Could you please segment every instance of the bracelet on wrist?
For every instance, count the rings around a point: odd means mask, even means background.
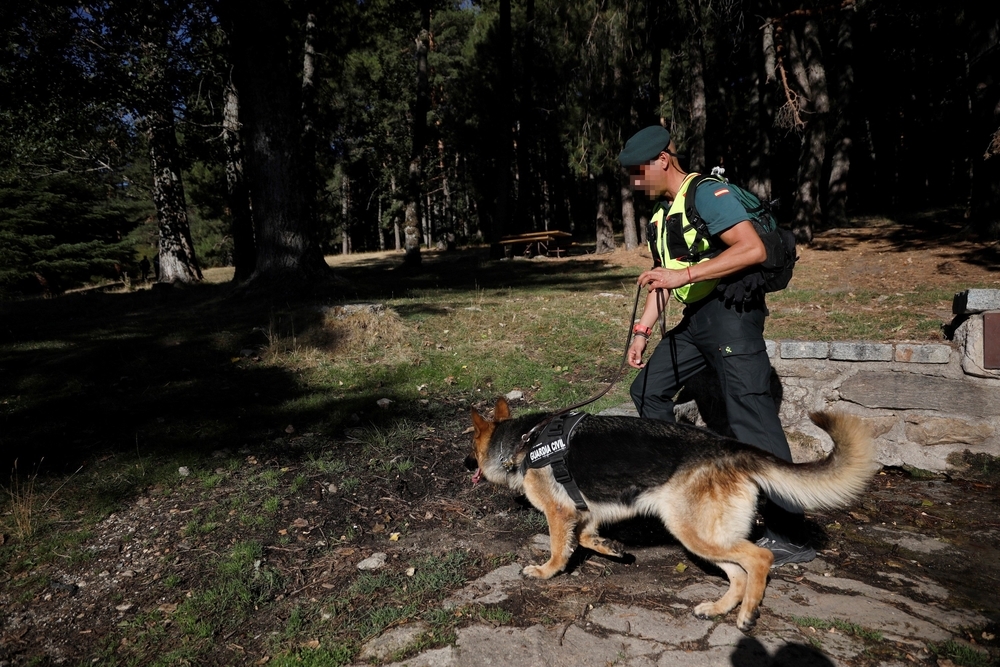
[[[651,335],[652,331],[651,327],[644,326],[640,322],[633,325],[632,334],[642,335],[647,338]]]

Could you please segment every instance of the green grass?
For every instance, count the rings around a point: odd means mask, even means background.
[[[500,607],[494,606],[484,606],[478,612],[479,618],[488,623],[496,625],[501,625],[510,623],[513,619],[512,613]]]
[[[262,505],[262,510],[268,514],[275,514],[281,508],[282,500],[281,496],[270,496],[265,499]]]
[[[454,640],[454,629],[458,620],[453,612],[440,609],[437,605],[447,592],[464,584],[466,580],[466,569],[472,564],[464,552],[453,552],[441,557],[429,556],[408,562],[401,571],[389,570],[359,573],[349,587],[337,595],[321,600],[315,608],[295,607],[285,622],[279,637],[275,639],[276,651],[287,661],[302,660],[307,662],[321,656],[336,666],[354,659],[359,646],[396,624],[421,619],[431,624],[431,631],[417,642],[411,651],[443,645]],[[485,612],[498,623],[505,622],[503,612]],[[300,646],[309,641],[319,641],[319,649],[305,649]]]
[[[974,453],[968,450],[961,453],[953,453],[949,458],[949,462],[957,466],[964,466],[972,474],[989,481],[995,482],[1000,481],[1000,457],[996,457],[985,453]]]
[[[187,642],[202,644],[223,630],[234,628],[270,602],[273,595],[281,586],[280,577],[272,570],[262,563],[263,550],[260,544],[253,542],[238,542],[215,563],[215,575],[207,588],[194,592],[179,605],[173,617]]]
[[[802,627],[811,627],[817,630],[829,630],[833,628],[849,635],[871,642],[881,642],[883,639],[883,634],[879,631],[870,629],[854,623],[845,621],[839,619],[827,620],[821,619],[814,617],[802,617],[792,616],[793,622]]]
[[[991,657],[989,653],[984,650],[979,650],[969,645],[952,640],[949,640],[941,644],[930,644],[929,647],[932,653],[941,658],[949,659],[960,667],[996,667],[1000,662]]]
[[[277,667],[337,667],[348,664],[352,661],[355,651],[350,645],[339,645],[335,643],[331,646],[322,646],[317,649],[304,648],[276,656],[267,664]]]
[[[283,510],[311,500],[310,484],[336,485],[338,495],[361,493],[372,478],[421,474],[420,444],[439,436],[434,426],[467,419],[468,407],[488,405],[514,388],[522,391],[533,409],[564,407],[602,391],[619,366],[635,295],[637,268],[618,266],[594,256],[571,262],[491,262],[473,250],[449,255],[428,254],[421,271],[404,276],[390,263],[337,268],[348,285],[317,300],[232,299],[225,285],[203,284],[160,297],[150,292],[76,294],[53,299],[0,304],[0,409],[3,413],[2,456],[18,456],[34,477],[0,489],[0,532],[10,537],[0,556],[12,602],[29,604],[48,584],[47,565],[86,563],[106,518],[141,501],[192,511],[170,529],[192,538],[186,568],[153,585],[179,605],[171,620],[185,647],[147,631],[148,652],[138,647],[118,663],[197,662],[212,639],[273,608],[282,585],[268,559],[272,553],[294,554],[304,562],[317,554],[298,554],[295,536],[276,536],[287,525]],[[427,618],[434,629],[429,642],[445,643],[454,635],[455,615],[432,613],[442,591],[461,585],[470,562],[439,559],[413,562],[414,577],[395,571],[355,579],[347,601],[325,625],[307,604],[274,626],[284,642],[269,664],[344,664],[354,657],[360,637],[404,618]],[[940,288],[881,294],[873,284],[847,292],[826,291],[803,264],[790,289],[771,296],[766,336],[776,339],[833,340],[940,339],[935,315],[958,289]],[[340,321],[325,317],[315,305],[368,301],[387,305],[386,313]],[[11,492],[30,497],[31,535],[15,533]],[[585,409],[593,412],[628,402],[629,369],[607,395]],[[336,518],[324,536],[333,544],[367,529],[356,518]],[[544,531],[545,517],[534,510],[513,515],[534,531]],[[473,613],[504,623],[502,608],[484,608]],[[995,460],[969,460],[970,464],[996,476]],[[320,648],[304,648],[294,643],[317,637]],[[668,325],[678,321],[681,308],[673,304]],[[121,538],[138,548],[138,534]],[[177,474],[182,465],[193,471],[189,478]],[[285,551],[263,552],[265,544]]]

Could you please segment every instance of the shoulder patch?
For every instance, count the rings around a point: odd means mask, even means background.
[[[720,188],[720,189],[714,192],[715,197],[719,197],[723,195],[727,194],[731,191],[727,188]]]

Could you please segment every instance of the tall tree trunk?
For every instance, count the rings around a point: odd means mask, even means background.
[[[419,33],[415,41],[416,59],[416,95],[413,112],[412,143],[412,151],[409,162],[404,225],[404,244],[405,250],[404,263],[411,266],[419,265],[421,261],[420,247],[421,241],[421,187],[423,179],[422,161],[427,132],[427,116],[429,109],[428,55],[430,34],[430,7],[428,1],[424,0],[421,4],[421,24]]]
[[[394,236],[394,248],[397,252],[403,249],[403,245],[401,237],[401,231],[398,218],[396,213],[392,213],[392,217]],[[390,178],[390,184],[391,202],[397,202],[397,189],[395,175],[391,173]]]
[[[146,121],[152,176],[153,201],[157,211],[159,231],[159,283],[193,283],[202,279],[202,274],[196,260],[188,219],[185,199],[179,164],[179,152],[174,125],[173,112],[168,98],[160,98],[161,107],[150,114]]]
[[[841,12],[838,35],[837,54],[838,69],[836,84],[836,107],[837,113],[833,115],[834,123],[829,184],[827,192],[826,220],[827,226],[838,227],[846,226],[847,220],[848,184],[852,143],[849,119],[849,107],[854,85],[854,76],[852,64],[853,39],[852,34],[853,12]]]
[[[595,254],[609,253],[615,250],[612,221],[610,215],[610,190],[607,178],[602,176],[597,179],[596,245]]]
[[[239,123],[238,119],[239,99],[237,91],[230,78],[225,89],[225,103],[223,117],[223,139],[226,149],[226,167],[227,201],[231,219],[231,231],[233,243],[234,282],[244,282],[252,275],[256,262],[256,251],[250,197],[244,174],[243,151],[239,136]]]
[[[319,185],[319,176],[316,157],[318,144],[315,118],[317,113],[315,75],[316,62],[315,43],[317,29],[315,9],[309,6],[305,13],[301,83],[302,173],[305,191],[308,196],[306,203],[306,211],[311,228],[318,229],[317,196]]]
[[[627,176],[621,188],[621,194],[623,227],[625,248],[630,251],[638,246],[634,200],[634,194],[629,184]]]
[[[753,113],[754,123],[753,145],[750,151],[748,189],[764,201],[773,200],[770,165],[771,141],[771,129],[774,125],[774,108],[775,103],[771,85],[775,79],[773,50],[774,46],[772,32],[764,31],[761,40],[751,40],[749,50],[751,61],[758,64],[752,71],[755,79],[749,106]]]
[[[497,124],[496,133],[497,169],[496,179],[497,202],[493,223],[490,230],[491,258],[503,257],[503,252],[499,243],[500,239],[511,227],[511,214],[510,181],[512,157],[511,134],[511,121],[508,101],[512,99],[511,50],[511,0],[500,0],[496,46],[497,82]]]
[[[142,27],[142,64],[141,75],[146,97],[140,104],[145,112],[145,128],[151,165],[153,202],[157,211],[159,238],[157,263],[159,268],[157,280],[162,283],[192,283],[202,279],[191,238],[181,171],[173,108],[173,91],[169,81],[170,76],[166,26],[157,22],[164,19],[155,11],[150,14],[148,23]]]
[[[649,108],[641,111],[639,115],[641,126],[661,124],[662,120],[660,108],[662,104],[660,86],[660,76],[662,64],[662,46],[659,17],[660,13],[660,2],[656,0],[647,0],[646,4],[647,16],[646,43],[650,56],[649,83]]]
[[[351,190],[351,184],[349,176],[345,173],[342,178],[341,185],[341,198],[343,223],[342,232],[342,252],[345,256],[351,253],[351,237],[350,212]]]
[[[246,160],[246,174],[251,196],[258,259],[250,283],[290,288],[297,283],[310,283],[332,275],[323,257],[310,213],[310,202],[313,196],[303,163],[300,89],[292,72],[286,39],[291,23],[284,3],[279,0],[224,0],[221,14],[231,25],[234,56],[233,78],[240,93],[240,116]]]
[[[1000,239],[1000,84],[996,74],[1000,69],[1000,51],[997,47],[997,37],[1000,33],[1000,19],[990,13],[989,6],[979,5],[967,17],[970,27],[968,62],[968,89],[971,96],[969,151],[972,174],[969,214],[972,228],[986,239]]]
[[[377,199],[377,219],[378,221],[376,229],[378,237],[378,251],[385,251],[385,238],[384,231],[382,227],[382,221],[383,205],[382,198],[380,195]]]
[[[534,100],[533,86],[535,61],[534,50],[534,0],[525,0],[525,26],[522,55],[523,70],[519,78],[521,89],[520,93],[519,116],[516,123],[517,131],[517,183],[516,212],[514,216],[515,229],[519,231],[530,231],[536,229],[535,221],[533,212],[537,210],[535,189],[536,180],[532,162],[532,150],[536,145],[535,137]]]
[[[422,218],[424,239],[427,249],[431,249],[433,245],[432,216],[432,200],[430,194],[426,194],[425,199]]]
[[[455,232],[454,217],[454,209],[452,201],[449,174],[445,160],[445,149],[443,141],[439,139],[438,144],[439,167],[442,174],[443,212],[442,218],[445,220],[448,231]]]
[[[792,39],[793,71],[807,99],[811,100],[811,114],[803,135],[799,162],[798,181],[793,222],[793,231],[800,242],[811,242],[815,230],[819,228],[822,218],[820,199],[820,183],[826,150],[829,101],[825,70],[822,60],[818,24],[813,16],[804,21],[800,44],[795,43],[799,40]]]
[[[707,107],[704,74],[704,40],[701,1],[697,0],[684,0],[688,16],[688,29],[685,37],[687,44],[690,109],[691,116],[689,129],[685,142],[685,151],[689,157],[689,171],[704,171],[706,164],[706,149],[705,136],[707,124]]]

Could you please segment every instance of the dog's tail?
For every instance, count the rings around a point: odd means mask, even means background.
[[[825,459],[801,464],[794,464],[777,461],[755,474],[754,478],[766,493],[791,500],[806,510],[831,509],[847,505],[863,492],[874,471],[874,447],[870,430],[859,417],[843,413],[815,412],[810,414],[810,419],[833,438],[834,448]]]

